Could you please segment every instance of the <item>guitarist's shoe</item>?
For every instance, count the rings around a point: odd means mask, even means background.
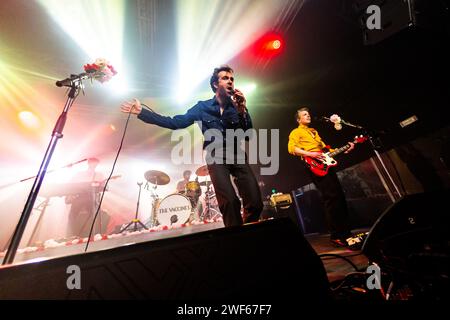
[[[365,233],[359,233],[350,237],[346,239],[346,241],[348,244],[348,248],[352,250],[360,250],[365,240],[368,235],[368,232],[363,232]]]
[[[366,237],[367,237],[368,233],[358,233],[360,234],[353,235],[349,237],[344,239],[338,238],[330,239],[331,242],[334,246],[339,247],[345,247],[351,250],[360,250],[363,244]]]
[[[346,240],[344,239],[334,238],[336,239],[330,239],[330,242],[336,247],[348,247],[348,244]]]

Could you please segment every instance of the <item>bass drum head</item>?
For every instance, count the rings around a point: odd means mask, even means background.
[[[168,196],[161,200],[157,208],[157,220],[160,225],[170,226],[175,225],[180,225],[188,222],[191,216],[192,212],[192,208],[191,201],[186,197],[182,195],[178,194],[173,194]]]

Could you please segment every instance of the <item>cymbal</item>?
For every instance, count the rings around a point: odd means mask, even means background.
[[[196,173],[197,176],[208,176],[209,174],[208,170],[207,165],[205,165],[203,166],[198,168],[195,173]]]
[[[144,175],[145,179],[150,183],[158,185],[165,185],[169,183],[170,181],[170,177],[165,173],[160,171],[154,170],[148,170],[150,171],[146,171]]]

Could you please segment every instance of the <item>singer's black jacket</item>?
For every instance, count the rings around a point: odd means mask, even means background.
[[[153,124],[170,129],[178,129],[185,128],[196,122],[197,122],[204,135],[207,129],[218,129],[222,134],[225,148],[226,148],[226,129],[243,129],[244,131],[253,127],[250,115],[247,112],[243,115],[239,114],[234,106],[230,103],[226,104],[222,116],[220,113],[220,107],[215,96],[210,100],[200,101],[186,112],[184,115],[177,115],[173,117],[164,116],[146,109],[142,109],[141,113],[138,116],[139,119],[147,123]],[[212,142],[205,139],[203,146],[205,148],[208,144]]]

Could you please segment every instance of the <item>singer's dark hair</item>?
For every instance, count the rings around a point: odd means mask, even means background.
[[[303,111],[307,111],[309,114],[310,112],[309,108],[305,107],[303,107],[299,109],[296,112],[295,116],[295,120],[299,119],[299,113]]]
[[[224,71],[234,73],[234,70],[228,65],[223,65],[219,67],[214,69],[213,73],[210,79],[210,85],[213,92],[215,93],[217,90],[214,86],[215,83],[218,83],[219,78],[218,74],[222,71]]]

